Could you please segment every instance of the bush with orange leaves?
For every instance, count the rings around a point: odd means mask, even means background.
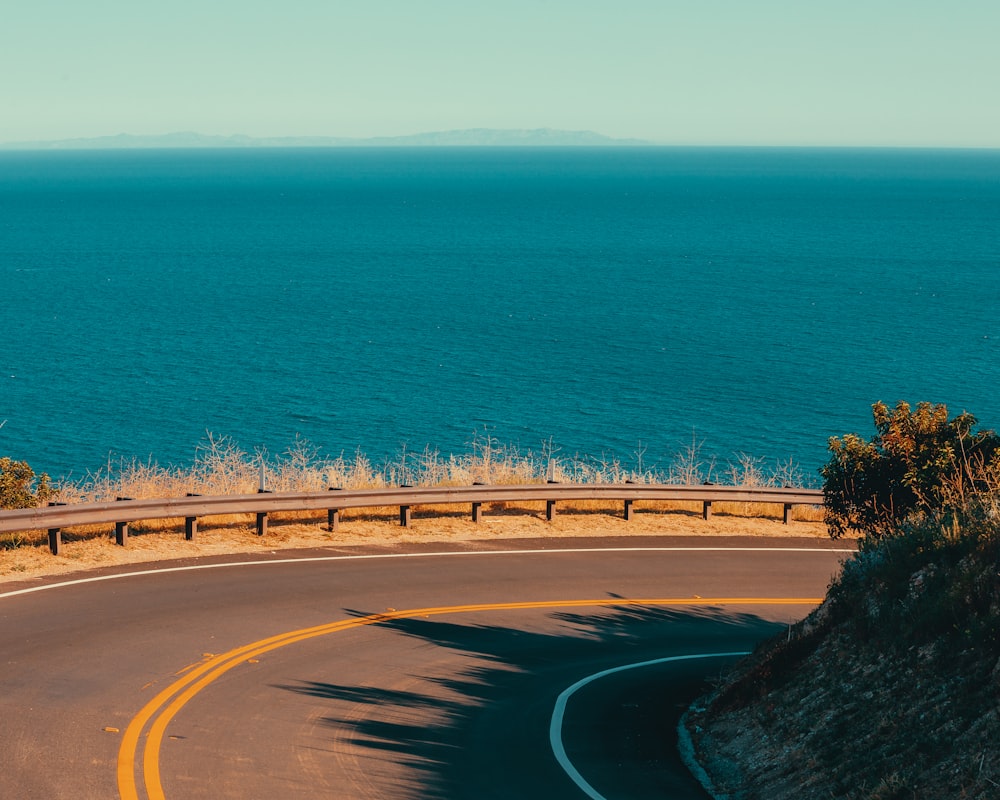
[[[945,405],[921,402],[913,409],[903,401],[893,409],[881,402],[873,404],[873,416],[877,434],[867,442],[855,433],[829,440],[830,460],[821,470],[825,495],[824,516],[833,539],[852,531],[877,539],[894,531],[899,522],[914,513],[940,512],[963,507],[971,498],[1000,491],[1000,437],[992,430],[974,430],[978,422],[973,415],[965,412],[950,419]]]

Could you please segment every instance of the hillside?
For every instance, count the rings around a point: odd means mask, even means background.
[[[614,138],[590,131],[571,131],[545,128],[531,129],[481,129],[472,129],[426,132],[408,135],[361,138],[326,136],[288,136],[254,137],[241,134],[229,135],[209,135],[193,132],[176,132],[159,135],[144,135],[122,134],[95,137],[42,141],[8,142],[0,144],[0,149],[32,150],[199,148],[399,147],[590,147],[649,145],[653,143],[635,139]]]
[[[696,702],[682,723],[716,798],[766,799],[937,800],[948,798],[983,800],[1000,797],[1000,528],[1000,511],[995,500],[947,515],[935,515],[901,526],[893,535],[865,542],[831,587],[826,601],[809,617],[741,663],[716,691]]]

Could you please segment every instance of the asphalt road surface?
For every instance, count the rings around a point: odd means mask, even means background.
[[[675,757],[675,725],[685,706],[734,659],[713,654],[745,651],[810,612],[845,555],[836,543],[799,539],[620,538],[494,542],[382,552],[341,549],[275,554],[267,560],[226,565],[204,560],[77,575],[95,581],[7,584],[0,591],[0,797],[14,799],[339,798],[694,798],[706,796]],[[597,673],[645,662],[657,662],[617,671],[565,692]]]

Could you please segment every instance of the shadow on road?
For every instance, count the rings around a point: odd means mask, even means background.
[[[575,798],[583,796],[553,759],[548,733],[552,710],[558,694],[579,679],[608,668],[673,655],[748,650],[786,626],[751,615],[724,610],[626,606],[589,613],[548,613],[542,622],[522,628],[503,625],[462,623],[434,618],[388,620],[379,627],[446,650],[434,663],[443,666],[420,675],[408,675],[403,687],[381,688],[312,681],[276,687],[330,701],[330,713],[321,721],[363,756],[369,780],[392,780],[391,796],[455,800],[459,798]],[[731,661],[688,662],[666,676],[637,669],[569,708],[564,727],[568,753],[589,781],[592,774],[615,786],[628,784],[628,797],[707,797],[676,759],[676,723],[683,711]],[[601,764],[609,754],[615,763]],[[351,611],[360,618],[367,612]]]

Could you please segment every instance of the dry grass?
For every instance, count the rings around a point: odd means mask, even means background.
[[[472,524],[467,508],[455,505],[415,506],[411,529],[400,528],[398,507],[341,510],[342,528],[334,534],[324,532],[325,512],[297,512],[271,515],[268,535],[262,539],[255,535],[255,516],[247,514],[203,518],[197,542],[184,542],[182,523],[177,519],[145,520],[131,524],[129,548],[114,547],[107,525],[63,529],[64,556],[50,556],[44,531],[0,535],[0,580],[109,564],[291,547],[370,544],[391,545],[415,541],[479,540],[500,537],[630,534],[767,535],[826,536],[821,510],[802,507],[794,509],[795,528],[781,525],[782,505],[715,502],[711,521],[701,520],[701,502],[636,502],[632,522],[621,520],[622,504],[594,500],[560,503],[555,521],[544,520],[545,503],[493,503],[485,505],[483,523]],[[189,469],[168,468],[136,460],[113,462],[79,482],[58,486],[60,502],[100,502],[120,497],[153,498],[254,493],[262,480],[271,491],[322,491],[331,486],[347,489],[377,488],[407,484],[415,486],[488,484],[503,485],[541,483],[550,478],[561,482],[697,484],[706,481],[754,486],[805,485],[801,473],[789,462],[767,470],[759,459],[741,456],[724,468],[703,460],[695,441],[663,472],[644,468],[640,463],[630,470],[614,459],[558,458],[546,447],[540,453],[522,452],[484,434],[475,440],[466,454],[443,456],[429,449],[419,453],[400,452],[395,460],[377,466],[360,452],[351,457],[324,458],[309,442],[298,438],[286,452],[275,458],[243,450],[231,438],[208,436]]]
[[[541,483],[548,479],[564,482],[602,484],[631,482],[691,485],[707,482],[758,487],[808,485],[803,472],[792,462],[780,462],[768,468],[761,459],[740,455],[723,467],[702,459],[697,442],[677,454],[665,471],[643,468],[640,457],[636,466],[629,469],[618,460],[585,456],[558,457],[547,447],[538,452],[524,451],[483,434],[471,443],[469,453],[444,456],[430,448],[416,454],[403,449],[393,460],[375,464],[360,451],[352,456],[325,457],[308,441],[298,437],[286,451],[275,458],[261,452],[249,453],[229,438],[209,435],[197,451],[191,468],[171,468],[133,459],[112,462],[78,482],[58,486],[58,501],[69,502],[112,500],[118,497],[147,498],[183,496],[188,493],[211,495],[253,493],[263,481],[271,491],[314,491],[334,487],[349,489],[379,488],[404,484],[415,486],[465,486],[477,483],[500,485]]]

